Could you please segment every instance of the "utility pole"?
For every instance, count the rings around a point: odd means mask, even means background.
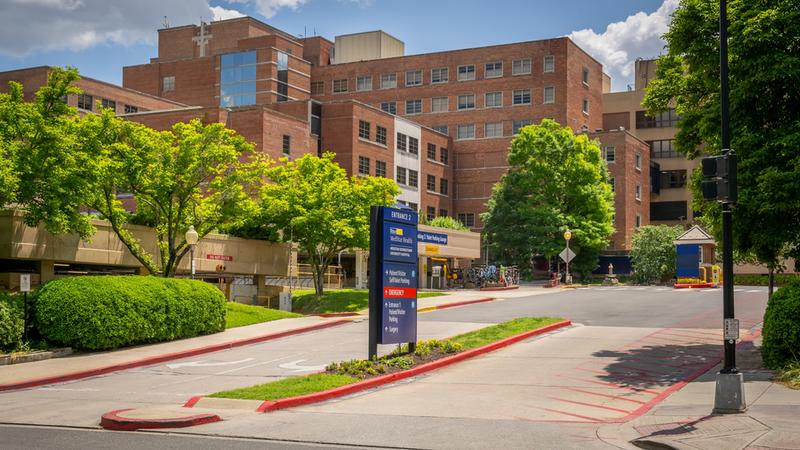
[[[723,318],[724,366],[717,375],[714,408],[714,413],[740,413],[746,410],[743,375],[737,370],[735,357],[736,341],[739,336],[739,323],[734,314],[734,303],[732,206],[737,200],[737,190],[736,171],[737,165],[736,154],[730,147],[730,128],[728,58],[728,39],[727,0],[720,0],[719,34],[720,38],[720,91],[721,125],[721,156],[703,159],[703,176],[713,175],[716,179],[703,182],[704,197],[710,198],[712,193],[717,200],[721,201],[723,238]]]

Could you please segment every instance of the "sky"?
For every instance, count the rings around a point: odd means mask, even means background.
[[[157,29],[162,28],[165,18],[171,26],[176,26],[249,15],[294,35],[319,35],[333,40],[336,35],[381,29],[405,42],[406,55],[567,36],[602,63],[605,72],[612,76],[613,91],[625,90],[628,84],[633,84],[633,62],[638,58],[653,58],[664,52],[662,36],[668,29],[671,14],[680,0],[383,0],[1,0],[0,5],[0,71],[43,65],[76,67],[84,75],[117,84],[121,83],[122,66],[144,64],[157,55]]]

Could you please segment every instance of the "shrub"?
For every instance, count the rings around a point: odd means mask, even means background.
[[[36,303],[36,315],[39,331],[46,339],[76,348],[93,350],[110,349],[133,344],[165,341],[222,331],[225,327],[225,300],[223,294],[214,286],[200,281],[138,276],[105,276],[101,277],[74,277],[51,281],[41,288]]]
[[[800,281],[793,281],[786,286],[778,290],[770,299],[765,313],[763,331],[762,358],[767,368],[780,369],[793,360],[800,360]]]
[[[458,220],[448,216],[439,216],[429,221],[429,225],[435,227],[441,228],[458,230],[465,231],[469,231],[469,227],[465,226],[463,223]]]
[[[0,350],[13,350],[19,346],[23,333],[23,321],[20,314],[6,302],[0,301]]]
[[[658,226],[644,226],[638,229],[632,239],[631,259],[636,279],[638,283],[647,283],[663,281],[674,276],[676,272],[676,252],[674,244],[674,240],[684,232],[683,228],[679,226],[656,225]]]

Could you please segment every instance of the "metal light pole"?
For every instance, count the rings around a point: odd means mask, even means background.
[[[743,375],[736,369],[735,352],[736,340],[739,334],[739,323],[735,318],[734,309],[733,274],[732,211],[730,202],[726,201],[722,203],[723,253],[723,302],[724,366],[717,375],[716,384],[714,413],[740,413],[746,410]],[[727,6],[727,0],[720,0],[719,34],[720,38],[720,91],[721,125],[721,147],[723,155],[732,155],[735,159],[734,153],[730,148],[728,63]]]
[[[572,235],[571,231],[568,228],[564,233],[564,238],[566,242],[567,256],[566,261],[566,265],[565,284],[571,284],[571,277],[569,271],[569,243],[571,239]]]
[[[191,225],[185,234],[185,239],[187,243],[190,247],[190,256],[191,260],[190,265],[191,278],[194,279],[195,278],[196,268],[195,264],[194,253],[195,247],[199,240],[199,236],[195,229],[193,225]]]

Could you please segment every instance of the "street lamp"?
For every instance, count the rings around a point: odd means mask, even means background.
[[[564,233],[564,238],[566,242],[567,256],[566,261],[566,265],[565,284],[571,284],[571,277],[569,271],[569,243],[572,236],[571,230],[567,229]]]
[[[191,261],[190,265],[191,269],[191,278],[194,279],[195,277],[195,266],[194,253],[195,247],[199,240],[199,236],[192,224],[189,228],[185,234],[185,239],[187,243],[190,247],[190,253]]]

